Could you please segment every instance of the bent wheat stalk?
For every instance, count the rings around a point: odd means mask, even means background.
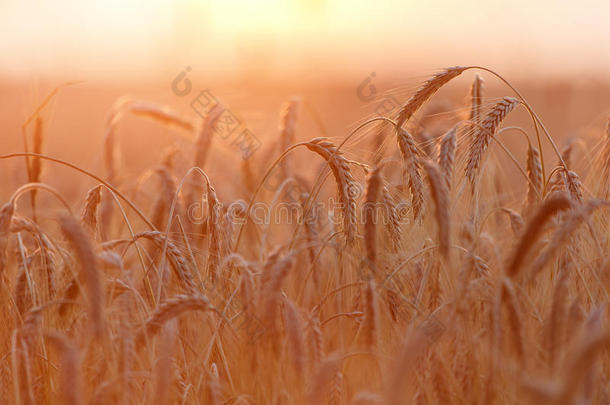
[[[343,207],[343,229],[348,243],[352,243],[354,239],[356,231],[356,204],[355,199],[358,188],[350,170],[348,162],[332,143],[323,138],[316,138],[304,144],[308,149],[318,154],[327,160],[337,184],[339,199]]]
[[[467,68],[463,67],[457,66],[455,67],[448,68],[436,74],[425,82],[411,97],[403,106],[400,110],[397,118],[396,125],[397,131],[406,123],[421,106],[444,85],[448,82],[462,73]]]
[[[217,312],[206,297],[202,295],[191,296],[183,295],[178,295],[167,300],[159,305],[145,323],[142,329],[136,338],[136,342],[141,344],[145,338],[149,338],[154,336],[160,331],[162,326],[168,321],[177,317],[186,312],[199,311],[206,312],[208,311]]]
[[[548,198],[540,207],[528,224],[516,246],[514,252],[507,262],[506,269],[506,273],[510,278],[514,278],[518,275],[524,261],[529,251],[543,230],[546,223],[555,215],[559,212],[566,210],[572,207],[571,199],[563,193]]]

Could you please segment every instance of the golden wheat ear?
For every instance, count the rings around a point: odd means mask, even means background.
[[[439,252],[447,259],[449,258],[450,238],[451,234],[450,209],[450,202],[447,187],[446,177],[442,173],[440,168],[433,162],[429,160],[421,160],[423,166],[427,174],[430,186],[430,191],[435,207],[435,217],[438,225],[439,245]]]
[[[307,148],[323,157],[328,163],[334,176],[337,186],[340,201],[342,205],[343,221],[343,232],[345,233],[346,241],[350,244],[353,242],[356,234],[356,227],[357,223],[356,216],[356,206],[355,195],[359,188],[353,177],[347,159],[337,149],[333,143],[328,141],[324,138],[315,138],[304,144]]]
[[[61,217],[59,221],[61,229],[75,254],[77,261],[80,280],[84,281],[87,293],[90,323],[96,337],[101,337],[105,330],[104,303],[104,291],[101,278],[101,273],[98,267],[97,257],[93,246],[89,236],[78,222],[73,217],[65,215]]]
[[[466,168],[466,175],[472,184],[474,184],[484,154],[491,140],[494,136],[499,126],[509,113],[520,103],[517,99],[510,97],[504,97],[501,101],[497,103],[485,117],[475,131],[474,135],[474,139],[469,152],[468,162]]]
[[[467,68],[457,66],[455,67],[447,68],[426,81],[406,103],[402,107],[399,112],[396,124],[397,124],[397,129],[401,128],[423,104],[443,86],[451,80],[461,74]]]

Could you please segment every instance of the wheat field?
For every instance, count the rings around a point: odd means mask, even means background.
[[[253,154],[245,137],[232,146],[245,155],[219,166],[211,157],[229,142],[221,136],[228,106],[212,102],[201,116],[145,100],[119,99],[107,113],[102,147],[96,151],[104,168],[95,173],[47,153],[46,129],[49,105],[68,84],[52,91],[21,125],[24,149],[0,159],[21,169],[27,181],[10,190],[0,209],[0,273],[1,277],[0,394],[3,403],[124,404],[541,404],[610,403],[610,332],[607,305],[610,283],[610,123],[607,119],[572,144],[550,133],[541,117],[508,78],[481,66],[442,69],[400,99],[397,108],[363,118],[351,132],[324,137],[300,130],[306,106],[300,97],[291,98],[277,114],[279,126]],[[157,162],[141,171],[132,170],[122,153],[121,122],[134,116],[184,141],[159,152],[142,147],[138,152]],[[471,84],[462,104],[445,111],[437,91],[458,81]],[[50,185],[47,172],[57,166],[80,181]],[[498,85],[505,97],[487,96],[487,84]],[[450,118],[438,124],[427,118],[437,113]],[[607,106],[599,106],[599,116],[608,116]]]

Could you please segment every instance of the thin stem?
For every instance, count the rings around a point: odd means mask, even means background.
[[[56,197],[64,206],[71,215],[73,215],[72,211],[69,205],[60,193],[53,187],[43,183],[28,183],[23,185],[16,190],[11,197],[9,201],[15,205],[20,196],[29,191],[41,189],[47,191]]]
[[[243,223],[240,227],[238,235],[233,251],[237,251],[243,232],[244,228],[248,225],[250,218],[250,211],[258,194],[270,175],[272,171],[287,154],[291,151],[295,149],[300,146],[306,145],[310,141],[294,144],[289,147],[274,161],[261,180],[258,185],[250,199],[249,203],[246,210],[246,216]]]
[[[517,89],[513,87],[510,83],[499,74],[492,70],[484,67],[475,65],[467,67],[466,69],[478,69],[490,73],[498,78],[503,82],[519,97],[533,120],[541,156],[541,161],[543,180],[544,183],[546,178],[545,172],[544,157],[543,157],[541,140],[539,135],[538,126],[539,124],[553,148],[559,160],[564,168],[568,171],[568,167],[563,159],[559,150],[551,136],[539,117],[533,110],[529,104]]]
[[[151,230],[157,230],[155,226],[151,222],[137,207],[134,203],[133,203],[122,193],[114,187],[96,175],[68,162],[55,158],[40,154],[32,153],[11,153],[13,154],[0,155],[0,160],[21,157],[27,157],[27,156],[40,158],[44,160],[50,161],[69,167],[95,180],[104,185],[126,202],[131,209],[149,226]]]

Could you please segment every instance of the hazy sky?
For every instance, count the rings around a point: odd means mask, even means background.
[[[240,0],[108,0],[95,2],[72,0],[3,0],[0,4],[0,74],[26,77],[48,73],[70,77],[81,76],[143,77],[189,65],[199,71],[231,74],[251,70],[304,75],[328,71],[360,74],[373,70],[401,71],[407,69],[428,69],[457,64],[482,64],[505,70],[534,74],[566,72],[610,76],[610,2],[601,0],[557,1],[514,0],[510,1],[443,1],[269,0],[258,1]]]

